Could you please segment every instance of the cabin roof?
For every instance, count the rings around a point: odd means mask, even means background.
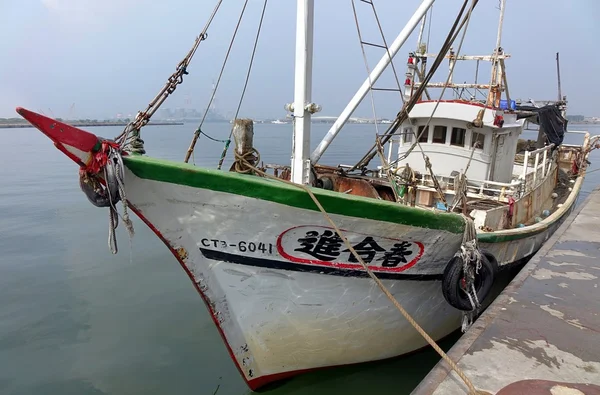
[[[522,126],[524,119],[517,120],[516,114],[487,107],[479,103],[459,100],[447,100],[445,101],[422,101],[415,104],[409,114],[410,118],[429,118],[435,110],[433,119],[447,119],[461,121],[468,123],[473,122],[480,110],[484,109],[483,122],[484,126],[494,128],[498,128],[494,123],[495,115],[503,115],[504,121],[503,128],[518,127]]]

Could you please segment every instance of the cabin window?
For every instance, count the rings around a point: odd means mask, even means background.
[[[418,129],[419,142],[422,143],[427,143],[428,141],[428,135],[429,127],[426,128],[426,126],[419,126]]]
[[[408,143],[412,142],[413,136],[413,129],[411,128],[405,128],[403,134],[403,141],[404,143]]]
[[[432,143],[439,143],[444,144],[446,143],[447,127],[445,126],[439,126],[439,125],[434,127]]]
[[[465,143],[466,129],[460,128],[456,128],[456,127],[452,129],[451,140],[450,144],[452,145],[464,147]]]
[[[484,150],[485,136],[483,133],[473,132],[472,133],[472,140],[471,147],[475,146],[477,148],[475,149],[479,149]]]

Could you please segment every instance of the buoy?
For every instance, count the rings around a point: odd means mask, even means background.
[[[521,228],[525,227],[525,225],[521,223],[517,225],[517,228]]]
[[[559,204],[557,204],[557,208],[559,208],[563,206],[563,204],[561,203]]]
[[[546,209],[547,210],[543,210],[542,215],[544,217],[548,217],[550,215],[550,211]]]
[[[540,217],[535,217],[535,222],[538,223],[542,221],[542,218]]]
[[[558,195],[556,192],[553,192],[551,195],[552,198],[555,199],[559,196]]]

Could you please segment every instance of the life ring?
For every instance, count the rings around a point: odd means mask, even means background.
[[[464,288],[463,262],[461,256],[454,256],[447,265],[444,271],[442,281],[442,292],[445,299],[451,306],[459,310],[466,311],[472,311],[473,307]],[[491,292],[497,270],[495,266],[488,257],[488,253],[482,252],[481,257],[481,266],[478,272],[475,276],[474,285],[478,300],[481,305]]]

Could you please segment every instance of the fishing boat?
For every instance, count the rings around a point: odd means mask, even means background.
[[[20,107],[16,111],[55,143],[56,147],[80,166],[80,186],[93,205],[110,210],[111,247],[116,254],[114,230],[120,221],[133,230],[128,211],[133,211],[171,251],[204,301],[232,359],[250,388],[255,390],[271,382],[315,369],[384,359],[410,353],[428,344],[381,290],[385,289],[435,341],[460,328],[465,319],[474,319],[491,297],[491,288],[499,271],[528,259],[543,245],[574,207],[584,179],[589,151],[597,146],[598,138],[584,134],[581,145],[564,145],[566,100],[559,94],[558,101],[542,106],[510,99],[504,53],[500,40],[505,1],[501,1],[499,35],[491,56],[465,56],[452,47],[465,32],[477,1],[461,1],[455,22],[438,54],[429,53],[420,38],[433,0],[424,0],[390,46],[382,36],[385,53],[316,149],[310,152],[311,116],[321,108],[311,98],[313,31],[313,0],[297,0],[295,101],[285,107],[293,116],[293,143],[291,164],[264,166],[253,143],[253,121],[235,118],[224,152],[224,158],[232,136],[235,144],[233,165],[229,170],[209,169],[187,163],[202,128],[197,129],[184,162],[156,159],[146,153],[140,130],[181,81],[220,4],[220,0],[194,46],[150,105],[117,138],[110,140]],[[354,165],[326,166],[318,161],[366,95],[373,92],[377,79],[420,23],[419,46],[407,56],[405,85],[398,90],[405,101],[396,118],[379,133],[368,152]],[[452,80],[454,67],[461,61],[490,62],[492,71],[489,83],[456,84]],[[526,120],[539,124],[539,139],[527,147],[520,138]],[[470,89],[488,92],[481,97],[444,97],[444,90],[458,92]],[[445,82],[430,82],[433,75],[445,59],[451,67]],[[434,99],[432,92],[439,87],[443,92]]]

